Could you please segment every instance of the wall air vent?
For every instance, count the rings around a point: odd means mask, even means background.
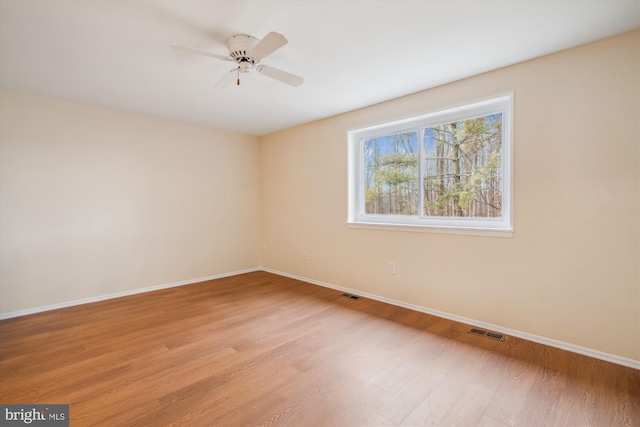
[[[497,333],[493,332],[487,332],[486,335],[486,337],[502,341],[504,341],[504,335],[502,334]]]
[[[476,328],[470,328],[468,332],[475,335],[485,336],[485,337],[501,341],[505,341],[505,335],[499,333],[488,331],[483,330]]]
[[[356,300],[360,299],[360,296],[350,294],[346,293],[343,293],[341,296],[351,299]]]

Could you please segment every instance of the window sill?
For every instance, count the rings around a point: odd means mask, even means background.
[[[385,223],[363,222],[352,222],[350,221],[346,224],[348,228],[369,229],[385,230],[390,231],[419,232],[442,234],[468,235],[477,236],[511,238],[513,235],[513,229],[500,229],[468,227],[444,226],[415,225],[411,224],[395,224]]]

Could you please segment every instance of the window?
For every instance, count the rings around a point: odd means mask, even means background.
[[[512,236],[511,201],[511,118],[512,94],[406,119],[353,130],[348,133],[349,156],[349,203],[348,226],[359,227],[505,236]]]

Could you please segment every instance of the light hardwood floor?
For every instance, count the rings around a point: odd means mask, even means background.
[[[71,426],[99,425],[114,426],[215,425],[228,426],[261,425],[304,426],[640,426],[640,371],[510,337],[503,342],[469,334],[465,325],[367,299],[354,300],[343,297],[340,292],[263,272],[258,272],[0,321],[0,403],[69,403]]]

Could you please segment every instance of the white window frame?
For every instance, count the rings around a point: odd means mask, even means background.
[[[513,182],[512,163],[513,127],[513,92],[502,95],[466,104],[426,113],[416,116],[373,125],[348,131],[348,211],[347,226],[354,228],[369,228],[390,230],[509,237],[513,234]],[[422,133],[421,129],[451,122],[489,115],[502,112],[502,216],[498,218],[476,218],[440,217],[366,214],[364,191],[364,141],[373,137],[408,131],[418,131],[420,159],[422,159]],[[419,162],[419,183],[423,182],[422,160]],[[423,209],[422,197],[424,192],[420,190],[420,209]]]

